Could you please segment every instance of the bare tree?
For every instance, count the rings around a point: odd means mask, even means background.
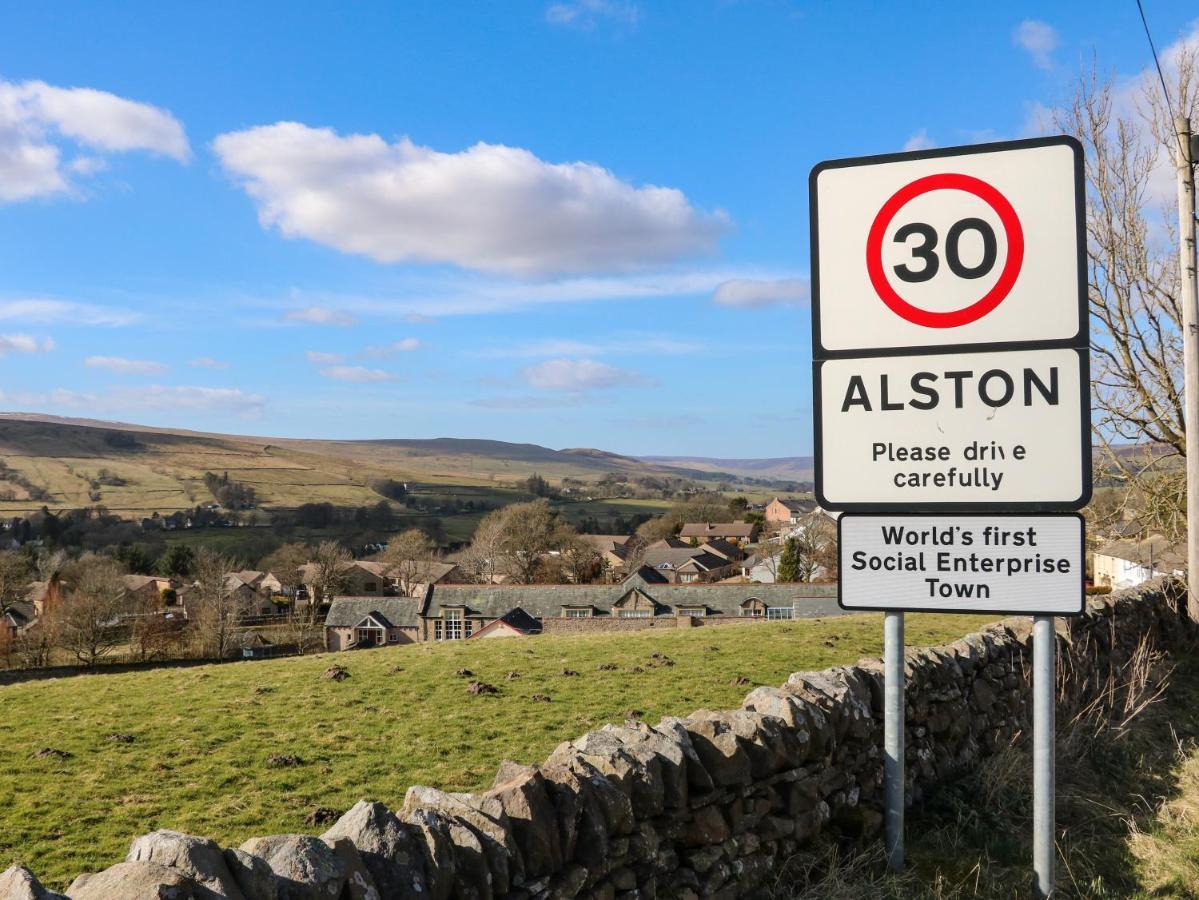
[[[327,603],[345,588],[348,580],[348,568],[353,559],[350,553],[336,541],[324,541],[311,550],[311,559],[304,569],[305,581],[308,593],[308,600],[306,604],[294,603],[289,621],[289,625],[297,651],[302,654],[321,645],[321,637],[324,625],[324,610]]]
[[[261,560],[259,565],[262,570],[272,573],[279,581],[284,594],[291,598],[294,605],[297,592],[304,584],[304,567],[308,560],[310,553],[309,545],[299,542],[294,542],[283,545]]]
[[[1157,81],[1146,78],[1131,88],[1091,71],[1081,75],[1072,103],[1058,115],[1058,125],[1078,137],[1086,150],[1088,291],[1092,323],[1092,381],[1096,437],[1104,449],[1100,474],[1131,487],[1126,496],[1142,525],[1177,540],[1185,521],[1185,480],[1179,462],[1185,451],[1179,257],[1172,173],[1176,139],[1172,112],[1166,108]],[[1171,98],[1175,112],[1193,117],[1199,112],[1199,48],[1182,41],[1167,62],[1172,74]],[[1199,598],[1191,598],[1191,616],[1199,619]]]
[[[405,596],[416,596],[421,586],[429,580],[429,565],[436,549],[433,543],[421,529],[409,529],[390,539],[386,549],[375,557],[382,566],[385,577],[395,580],[401,594]]]
[[[207,549],[202,549],[196,556],[194,589],[196,596],[194,607],[195,622],[203,652],[207,655],[219,659],[226,659],[234,646],[237,626],[242,612],[239,602],[229,583],[228,575],[235,569],[234,563],[226,557]]]
[[[128,635],[127,617],[134,612],[120,567],[111,558],[89,555],[82,558],[70,567],[69,582],[72,587],[57,616],[56,628],[58,644],[86,666],[92,667],[124,642]]]
[[[481,519],[474,532],[470,546],[460,553],[456,561],[464,572],[474,581],[485,584],[494,583],[496,577],[500,572],[501,547],[505,526],[504,517],[500,515],[502,509],[489,513]]]
[[[565,537],[561,546],[562,567],[568,581],[577,584],[584,584],[592,582],[601,575],[603,568],[601,556],[594,544],[577,535]]]

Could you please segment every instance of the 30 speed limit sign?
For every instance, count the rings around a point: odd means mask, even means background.
[[[1080,509],[1091,494],[1088,346],[1082,154],[1078,142],[1065,136],[819,163],[810,176],[811,208],[816,495],[825,509],[861,512],[910,509],[1044,511]]]
[[[819,359],[863,352],[894,352],[927,348],[1016,345],[1031,342],[1080,343],[1086,331],[1082,150],[1071,138],[1055,137],[951,149],[832,161],[814,167],[810,180],[813,245],[812,272],[815,354]]]

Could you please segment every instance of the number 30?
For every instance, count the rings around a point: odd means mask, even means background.
[[[986,221],[978,218],[965,218],[955,223],[948,231],[945,247],[946,262],[953,273],[961,278],[975,279],[985,276],[995,265],[997,254],[997,245],[994,231]],[[897,243],[905,243],[909,237],[916,235],[923,239],[919,245],[910,248],[913,257],[922,260],[925,265],[914,271],[906,264],[894,266],[893,270],[901,280],[911,283],[924,282],[933,278],[939,270],[940,260],[935,252],[938,242],[938,234],[931,225],[915,221],[898,229],[893,239]],[[983,252],[981,261],[974,267],[965,266],[960,259],[959,244],[962,234],[969,230],[977,231],[982,238]]]

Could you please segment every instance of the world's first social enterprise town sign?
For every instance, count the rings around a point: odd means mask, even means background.
[[[829,510],[1073,510],[1087,504],[1091,491],[1089,390],[1082,149],[1071,137],[1049,138],[823,162],[810,174],[816,483],[818,501]]]

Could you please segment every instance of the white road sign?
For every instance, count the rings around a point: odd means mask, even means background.
[[[843,514],[839,520],[839,603],[845,609],[919,611],[984,612],[1036,615],[1076,615],[1082,613],[1084,601],[1083,519],[1076,515],[1054,515],[882,516]]]
[[[1085,254],[1082,151],[1076,140],[1065,136],[825,162],[813,168],[810,178],[814,354],[818,359],[844,354],[1053,341],[1073,345],[1086,343]]]
[[[817,501],[827,509],[867,511],[889,509],[1077,509],[1086,504],[1091,492],[1089,389],[1085,352],[1070,348],[862,357],[825,360],[815,364],[815,446]]]

